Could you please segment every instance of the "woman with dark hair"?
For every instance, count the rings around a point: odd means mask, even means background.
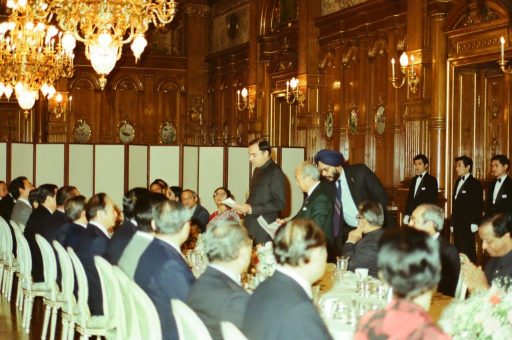
[[[213,196],[214,201],[218,209],[210,215],[209,220],[208,226],[215,224],[221,221],[234,221],[238,222],[241,220],[235,210],[233,210],[222,202],[228,198],[234,199],[234,197],[228,188],[223,187],[219,187],[214,191]]]
[[[384,280],[393,290],[394,299],[383,309],[369,312],[362,317],[357,325],[354,339],[385,339],[389,338],[400,339],[450,339],[430,319],[427,313],[430,306],[432,295],[440,279],[441,273],[441,267],[438,244],[434,238],[430,237],[424,232],[409,228],[405,228],[398,230],[390,230],[383,235],[379,243],[378,262],[379,273]]]

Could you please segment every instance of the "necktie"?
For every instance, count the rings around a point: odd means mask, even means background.
[[[497,179],[497,183],[501,183],[501,180],[503,179],[499,178]]]
[[[334,235],[335,237],[339,235],[340,228],[341,210],[341,181],[338,180],[336,183],[337,188],[336,193],[334,209],[333,216],[333,227]]]

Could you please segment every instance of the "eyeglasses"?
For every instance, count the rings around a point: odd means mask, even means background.
[[[223,197],[228,195],[224,192],[216,192],[214,193],[213,194],[214,199],[216,196]]]

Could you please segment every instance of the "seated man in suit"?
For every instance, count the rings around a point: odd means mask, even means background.
[[[222,340],[223,338],[220,326],[221,321],[228,321],[241,328],[246,306],[250,296],[241,286],[240,275],[246,271],[250,262],[252,251],[252,241],[249,237],[246,229],[238,223],[233,221],[223,221],[210,227],[205,234],[205,249],[209,262],[209,266],[192,287],[188,295],[187,304],[195,311],[205,324],[209,331],[212,338]]]
[[[149,191],[145,188],[140,187],[134,188],[125,193],[123,200],[123,211],[124,219],[122,224],[116,230],[112,236],[105,252],[104,256],[111,264],[116,265],[118,262],[126,246],[137,230],[137,222],[135,218],[135,210],[136,204],[141,197],[149,195]]]
[[[88,221],[87,221],[85,208],[86,206],[86,199],[83,195],[78,195],[67,200],[64,206],[65,212],[69,222],[60,227],[57,233],[57,240],[64,248],[71,247],[76,252],[77,247],[82,233],[86,230]]]
[[[416,176],[411,180],[409,188],[405,211],[405,215],[403,219],[403,224],[408,224],[412,212],[421,204],[437,204],[438,183],[436,178],[428,173],[427,170],[429,162],[428,158],[422,154],[418,154],[413,159]]]
[[[55,230],[58,231],[60,227],[66,224],[70,221],[67,216],[65,212],[65,205],[66,201],[73,197],[80,195],[80,194],[77,188],[73,186],[64,186],[57,189],[56,200],[57,207],[52,217],[52,222],[55,226]],[[52,239],[53,242],[57,235],[55,234]]]
[[[110,230],[115,224],[117,213],[112,200],[104,193],[98,193],[93,196],[87,201],[86,208],[86,216],[89,222],[85,231],[80,234],[80,239],[76,250],[76,254],[82,263],[87,277],[89,288],[89,295],[88,304],[92,315],[103,315],[103,306],[101,286],[99,276],[94,261],[94,256],[103,256],[110,237]]]
[[[412,214],[408,225],[425,232],[438,241],[441,261],[441,278],[438,287],[438,291],[446,295],[454,296],[455,291],[459,277],[460,269],[460,261],[457,249],[447,241],[440,234],[444,226],[444,213],[442,208],[432,204],[422,204],[415,209]]]
[[[152,224],[155,229],[154,237],[140,257],[135,270],[134,280],[146,293],[154,303],[160,318],[163,339],[178,339],[177,327],[173,317],[170,303],[170,299],[180,299],[184,302],[195,279],[179,248],[188,238],[190,226],[189,224],[190,212],[178,203],[166,200],[156,205],[154,220]]]
[[[199,199],[196,193],[189,189],[187,189],[182,192],[181,197],[181,201],[184,206],[189,209],[192,214],[191,220],[197,225],[202,232],[206,232],[206,226],[208,223],[210,214],[203,206],[199,204]]]
[[[247,306],[242,329],[243,333],[251,340],[270,339],[292,339],[296,340],[305,339],[330,339],[332,338],[313,303],[311,285],[322,277],[325,271],[327,255],[325,237],[323,232],[313,221],[306,219],[295,219],[280,227],[275,235],[274,254],[279,265],[274,275],[260,284],[250,298]]]
[[[9,192],[6,184],[4,181],[0,181],[0,216],[3,217],[6,222],[9,223],[13,207],[14,207],[14,200],[12,196]]]
[[[32,211],[25,228],[24,233],[31,251],[32,259],[32,274],[34,282],[40,282],[44,281],[44,274],[42,256],[38,245],[35,238],[36,233],[44,237],[47,241],[51,243],[50,238],[56,233],[54,230],[55,228],[52,223],[52,216],[56,208],[56,202],[55,198],[58,187],[53,184],[42,184],[37,190],[37,197],[38,207]]]
[[[32,206],[28,200],[30,192],[33,188],[32,184],[25,176],[20,176],[11,181],[9,187],[9,191],[16,202],[13,207],[10,219],[17,223],[23,231],[23,229],[26,225],[30,215],[32,212]]]
[[[378,247],[379,240],[384,232],[383,226],[384,222],[384,214],[382,206],[378,203],[370,201],[364,201],[359,204],[359,222],[358,227],[350,232],[347,241],[343,247],[343,255],[350,257],[348,267],[349,270],[353,271],[357,268],[368,268],[370,276],[377,277],[378,271],[377,261]]]
[[[508,172],[510,165],[510,160],[504,155],[496,155],[491,158],[491,171],[495,179],[489,187],[486,197],[486,208],[485,213],[486,217],[496,213],[505,212],[512,214],[512,180],[508,176]]]
[[[464,280],[471,292],[484,290],[488,289],[494,279],[501,278],[512,278],[512,216],[507,213],[498,213],[485,219],[479,228],[478,232],[482,241],[482,247],[492,257],[485,266],[483,271],[468,260],[463,257],[462,264],[462,268],[464,275]]]

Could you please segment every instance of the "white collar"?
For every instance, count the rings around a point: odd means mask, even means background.
[[[53,215],[54,212],[53,212],[48,208],[46,206],[42,205],[43,207],[47,209],[50,213],[51,214]]]
[[[131,218],[130,217],[129,222],[131,222],[133,225],[138,226],[137,221],[136,222],[135,218]]]
[[[110,239],[110,235],[107,229],[101,224],[95,221],[89,221],[89,223],[97,227],[98,228]]]
[[[294,270],[290,268],[282,266],[277,266],[276,270],[289,277],[293,279],[300,286],[301,286],[308,296],[308,297],[312,299],[312,294],[311,285],[299,274]]]
[[[83,222],[73,221],[73,223],[78,225],[84,228],[84,229],[87,228],[87,224],[81,223]]]
[[[28,207],[32,208],[32,206],[28,200],[24,198],[20,197],[19,196],[18,201],[25,203]]]
[[[317,182],[308,190],[307,194],[308,198],[320,183],[320,181]]]
[[[432,235],[432,238],[436,240],[439,238],[440,234],[441,233],[437,232],[436,233]]]
[[[500,184],[504,182],[504,180],[508,175],[506,172],[505,174],[499,177],[496,178],[498,179],[502,179],[502,182],[501,180]]]
[[[181,250],[180,246],[179,246],[168,240],[162,237],[158,237],[158,234],[155,234],[155,237],[160,240],[171,246],[173,248],[185,259],[185,258]]]
[[[235,282],[240,286],[241,286],[241,279],[240,274],[238,274],[226,268],[221,265],[210,263],[209,262],[208,266],[224,274],[229,277],[229,278]]]

